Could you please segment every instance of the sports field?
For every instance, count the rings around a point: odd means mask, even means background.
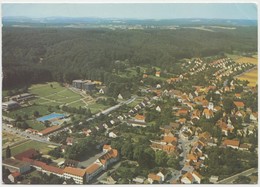
[[[256,86],[256,85],[258,78],[258,72],[257,68],[253,69],[252,70],[241,75],[237,77],[238,79],[243,80],[248,80],[249,82],[248,86],[252,87]]]
[[[30,140],[32,141],[28,141],[19,145],[15,146],[11,148],[11,154],[14,155],[15,155],[24,151],[31,148],[36,148],[34,149],[38,150],[44,154],[46,154],[53,148],[48,147],[49,145],[50,144],[43,143],[36,141]]]
[[[29,88],[29,92],[30,92],[37,95],[37,99],[36,99],[31,102],[35,102],[37,104],[41,105],[54,106],[67,105],[69,106],[70,104],[77,103],[76,107],[83,106],[81,107],[85,106],[85,103],[81,102],[80,102],[83,97],[78,93],[76,93],[69,89],[60,85],[59,83],[55,82],[49,82],[51,83],[33,85]]]

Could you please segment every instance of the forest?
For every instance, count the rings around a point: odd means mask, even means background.
[[[86,79],[99,80],[107,84],[113,82],[122,83],[126,84],[130,82],[129,78],[123,78],[118,76],[113,72],[124,71],[126,68],[139,66],[146,67],[155,66],[172,73],[176,70],[175,65],[181,62],[185,58],[204,57],[236,52],[253,52],[257,51],[257,27],[253,26],[241,27],[234,29],[223,29],[215,28],[212,32],[198,29],[180,28],[175,30],[163,29],[125,30],[93,29],[59,28],[25,28],[3,27],[2,44],[3,89],[14,88],[18,86],[49,81],[54,81],[71,83],[72,79]]]

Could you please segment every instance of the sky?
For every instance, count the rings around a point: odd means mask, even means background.
[[[158,3],[154,4],[148,3],[117,4],[119,3],[107,4],[102,3],[100,4],[89,4],[91,3],[83,4],[65,4],[67,3],[59,4],[47,3],[37,4],[25,3],[21,4],[13,3],[4,3],[2,6],[2,17],[15,16],[22,16],[34,18],[53,17],[88,17],[111,18],[125,18],[148,19],[165,19],[188,18],[227,19],[244,19],[257,20],[257,5],[252,3],[206,3],[202,4],[178,3]]]

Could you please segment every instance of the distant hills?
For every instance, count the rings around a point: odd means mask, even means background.
[[[257,20],[250,20],[228,19],[202,19],[198,18],[190,19],[159,19],[161,20],[155,19],[128,19],[106,18],[84,17],[79,18],[65,17],[52,17],[40,18],[18,17],[3,17],[2,20],[3,26],[15,26],[24,27],[22,26],[31,27],[65,27],[73,25],[77,25],[77,27],[99,27],[100,25],[105,26],[137,26],[135,25],[144,26],[153,26],[157,27],[164,26],[206,26],[210,25],[223,26],[257,26]]]

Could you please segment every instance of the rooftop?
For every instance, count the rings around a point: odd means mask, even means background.
[[[85,169],[87,170],[85,170],[87,174],[91,174],[98,170],[101,166],[102,168],[102,166],[96,163],[94,163],[92,164]]]
[[[83,177],[85,174],[85,170],[84,169],[69,167],[65,167],[63,171],[65,173],[71,174],[71,175]]]
[[[29,164],[30,163],[22,161],[9,158],[4,160],[3,159],[3,164],[8,165],[15,167],[22,167]]]

